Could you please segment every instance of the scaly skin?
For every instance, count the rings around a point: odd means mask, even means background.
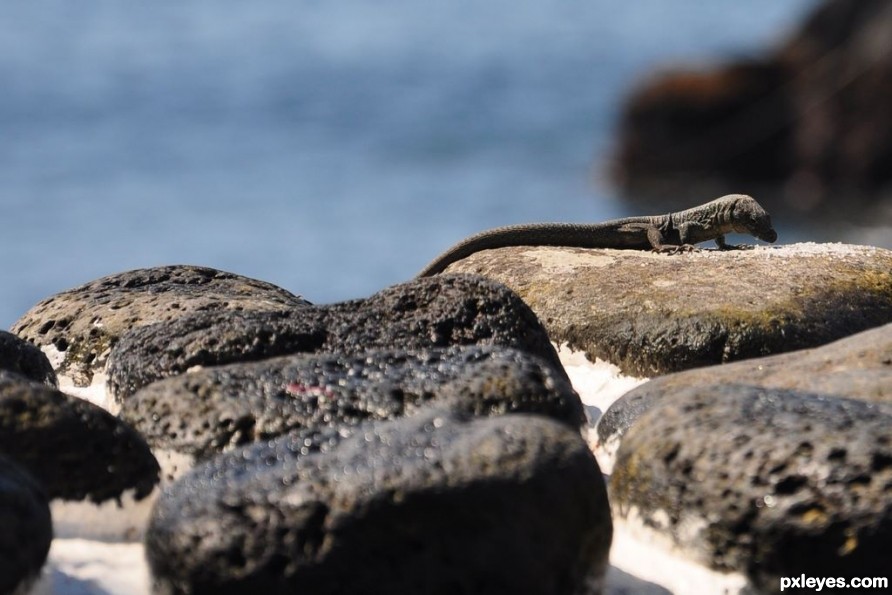
[[[728,233],[746,233],[766,242],[774,242],[777,238],[768,213],[750,196],[738,194],[724,196],[697,207],[665,215],[631,217],[591,224],[557,223],[535,223],[501,227],[481,232],[467,238],[440,255],[419,273],[417,277],[431,276],[440,273],[449,265],[482,250],[514,246],[551,246],[650,250],[672,253],[694,249],[694,244],[714,239],[719,249],[733,249],[741,247],[726,244],[724,236]]]

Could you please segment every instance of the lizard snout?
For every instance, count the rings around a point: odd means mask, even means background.
[[[777,235],[776,231],[772,228],[771,228],[766,231],[761,233],[757,237],[762,240],[770,243],[774,243],[777,239]]]

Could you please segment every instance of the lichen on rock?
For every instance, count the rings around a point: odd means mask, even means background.
[[[586,250],[578,248],[516,247],[479,252],[448,267],[450,272],[471,272],[493,278],[512,288],[530,305],[548,331],[552,341],[586,353],[593,362],[597,357],[619,366],[626,375],[649,377],[699,367],[813,347],[892,321],[892,252],[877,248],[840,245],[802,244],[740,251],[703,250],[698,252],[666,255],[634,250]],[[567,266],[554,269],[563,258]]]

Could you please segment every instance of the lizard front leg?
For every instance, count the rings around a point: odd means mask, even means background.
[[[679,245],[665,243],[662,232],[656,226],[651,226],[647,228],[647,238],[652,247],[653,252],[661,253],[676,254],[682,252],[689,252],[698,250],[695,246],[687,243],[682,243]]]
[[[714,240],[719,250],[747,250],[755,248],[753,245],[744,245],[730,244],[726,243],[724,235],[718,235]]]

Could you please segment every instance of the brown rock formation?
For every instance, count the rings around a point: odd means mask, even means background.
[[[866,197],[874,200],[888,192],[892,183],[892,48],[892,5],[884,0],[826,0],[780,48],[761,59],[734,62],[706,71],[677,71],[660,74],[633,92],[626,104],[621,125],[616,175],[619,184],[632,191],[669,178],[697,179],[716,178],[734,184],[782,183],[789,204],[803,210],[826,206],[829,194]]]

